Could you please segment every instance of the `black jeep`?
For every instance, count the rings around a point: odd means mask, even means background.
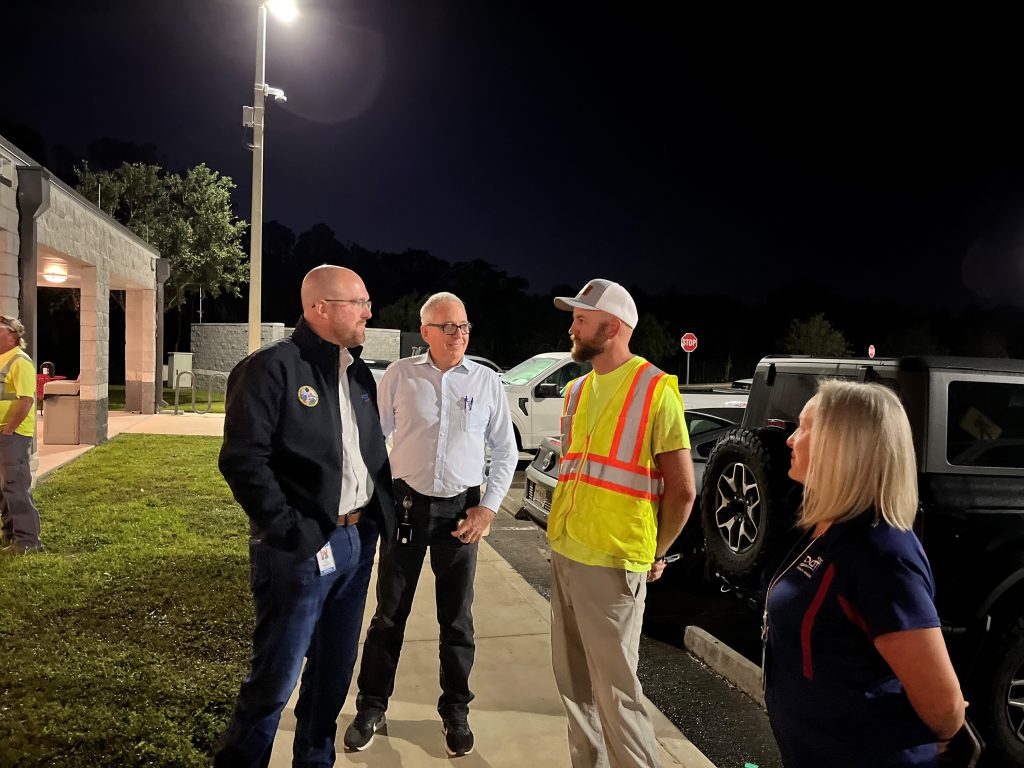
[[[919,472],[920,507],[915,527],[931,562],[937,586],[937,606],[948,648],[970,705],[969,714],[986,739],[986,765],[1024,766],[1024,360],[924,357],[880,360],[818,359],[767,356],[757,367],[742,425],[723,435],[709,456],[703,480],[701,515],[709,568],[743,594],[756,596],[764,563],[791,537],[801,489],[786,477],[790,462],[785,440],[795,427],[801,410],[822,379],[837,378],[876,381],[892,388],[902,398],[912,426]]]

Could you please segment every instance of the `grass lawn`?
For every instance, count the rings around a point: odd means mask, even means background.
[[[215,466],[220,438],[124,434],[54,473],[35,490],[47,554],[0,560],[0,766],[208,766],[211,748],[225,725],[247,665],[253,621],[248,579],[247,522]]]
[[[108,385],[108,404],[109,410],[121,411],[125,410],[125,385]],[[225,392],[214,389],[212,396],[212,402],[210,406],[210,413],[225,413],[224,402]],[[191,390],[183,387],[179,395],[179,406],[182,411],[190,412],[192,407]],[[196,408],[201,411],[207,411],[208,393],[204,387],[196,390]],[[165,387],[163,391],[163,398],[169,405],[169,409],[173,411],[174,403],[174,389]]]

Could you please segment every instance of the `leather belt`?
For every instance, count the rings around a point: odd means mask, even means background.
[[[427,501],[437,503],[451,503],[460,501],[466,496],[467,490],[464,490],[454,496],[446,497],[438,497],[426,495],[414,490],[405,480],[397,479],[395,484],[400,484],[406,488],[409,495]],[[396,493],[396,496],[400,495]]]
[[[361,517],[362,509],[358,509],[338,516],[338,527],[344,527],[353,525],[358,523]]]

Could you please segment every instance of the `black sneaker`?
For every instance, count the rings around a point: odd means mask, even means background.
[[[344,745],[348,750],[359,751],[365,750],[373,743],[374,735],[378,731],[387,736],[387,727],[385,715],[382,710],[369,710],[359,711],[353,721],[346,730],[344,736]]]
[[[445,734],[446,750],[449,755],[456,757],[472,753],[474,746],[474,736],[466,720],[443,720],[443,733]]]

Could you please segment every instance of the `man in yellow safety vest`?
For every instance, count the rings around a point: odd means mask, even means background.
[[[33,407],[36,391],[36,377],[34,363],[25,351],[24,325],[16,318],[0,314],[0,512],[2,517],[3,535],[8,544],[0,550],[0,556],[41,552],[43,548],[40,538],[40,517],[31,495],[32,475],[30,465],[30,456],[35,428],[35,412]]]
[[[574,297],[556,297],[555,307],[574,313],[570,333],[573,359],[592,362],[593,371],[568,385],[561,424],[562,456],[547,529],[552,551],[552,656],[555,679],[568,717],[568,737],[572,766],[658,766],[653,725],[643,706],[637,667],[647,582],[658,580],[664,571],[667,550],[683,528],[696,494],[684,412],[677,381],[628,349],[638,317],[634,300],[619,283],[594,278]]]

